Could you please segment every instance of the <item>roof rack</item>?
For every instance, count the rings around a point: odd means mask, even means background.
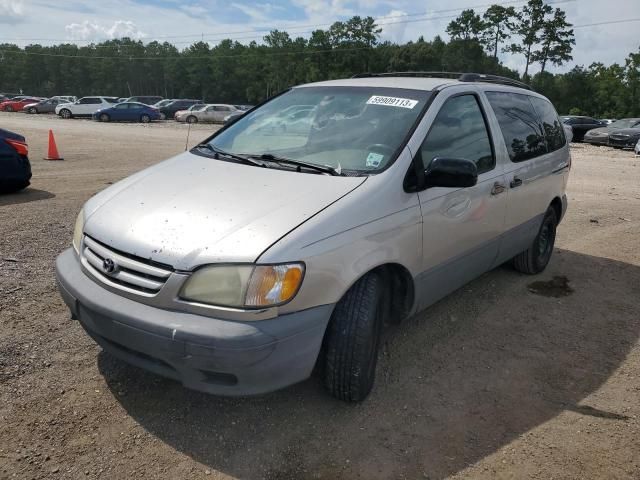
[[[495,75],[485,74],[470,73],[466,73],[459,76],[458,80],[462,82],[479,82],[500,84],[505,85],[512,86],[529,90],[533,90],[531,86],[525,83],[509,78]]]
[[[353,75],[352,78],[390,77],[415,77],[438,78],[445,78],[454,79],[463,82],[478,82],[499,84],[517,87],[529,90],[533,90],[531,86],[520,81],[505,77],[487,74],[451,72],[427,71],[407,71],[405,72],[364,73]]]
[[[416,77],[439,78],[447,78],[456,79],[465,74],[457,72],[424,71],[404,71],[402,72],[394,72],[372,73],[362,73],[354,75],[350,78],[387,77]]]

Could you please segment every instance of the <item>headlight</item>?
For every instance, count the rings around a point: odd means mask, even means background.
[[[283,304],[291,300],[299,290],[304,274],[304,265],[300,263],[269,265],[229,265],[205,267],[194,272],[184,285],[179,296],[186,300],[215,305],[240,308],[254,308],[274,306]]]
[[[72,244],[77,254],[80,250],[80,245],[82,240],[84,225],[84,211],[82,208],[77,217],[75,224],[73,238]]]

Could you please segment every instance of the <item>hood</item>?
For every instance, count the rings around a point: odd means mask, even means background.
[[[341,177],[293,172],[243,165],[201,156],[187,152],[150,168],[105,190],[89,201],[85,207],[86,216],[85,233],[117,250],[143,258],[170,265],[177,269],[188,270],[203,264],[226,262],[253,262],[275,242],[315,214],[362,184],[367,177]]]
[[[640,135],[640,128],[626,128],[624,129],[619,129],[611,130],[610,133],[612,135],[624,135],[632,137]]]
[[[612,131],[607,127],[601,127],[599,128],[592,129],[588,131],[587,131],[585,135],[595,135],[608,134]]]

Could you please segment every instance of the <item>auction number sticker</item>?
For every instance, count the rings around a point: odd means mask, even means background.
[[[418,104],[419,101],[405,98],[392,97],[386,96],[378,96],[374,95],[368,99],[367,104],[397,107],[403,108],[412,109]]]

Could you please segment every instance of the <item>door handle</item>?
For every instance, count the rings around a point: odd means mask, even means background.
[[[495,182],[491,190],[491,195],[496,196],[494,195],[498,195],[502,193],[506,190],[505,185],[499,182]]]
[[[523,184],[522,179],[516,176],[513,179],[510,183],[510,188],[515,188],[520,186]]]

